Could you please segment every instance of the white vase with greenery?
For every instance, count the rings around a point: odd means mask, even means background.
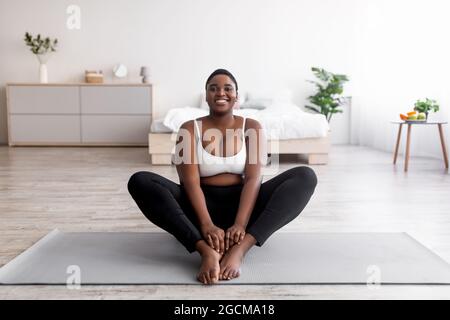
[[[51,53],[56,51],[56,47],[58,43],[58,39],[50,39],[49,37],[43,38],[38,34],[35,38],[30,34],[26,31],[24,40],[27,46],[29,46],[33,54],[35,54],[40,64],[39,73],[40,83],[48,83],[48,76],[47,63],[51,55]]]

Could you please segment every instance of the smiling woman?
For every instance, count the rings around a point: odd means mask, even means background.
[[[207,92],[207,97],[206,99],[209,105],[221,106],[225,107],[231,105],[233,107],[236,102],[237,102],[238,96],[237,97],[238,87],[237,82],[233,75],[228,71],[224,69],[217,69],[209,76],[206,82],[205,88]],[[220,87],[220,84],[223,84],[223,87]],[[214,79],[216,81],[211,81]]]
[[[240,276],[240,266],[246,253],[255,245],[261,246],[273,233],[297,217],[307,204],[316,187],[317,179],[313,170],[305,166],[294,167],[263,183],[262,182],[261,168],[266,162],[265,140],[260,123],[253,119],[233,115],[233,108],[238,99],[238,85],[233,75],[225,69],[218,69],[209,76],[206,82],[206,98],[209,108],[209,115],[183,123],[177,136],[176,166],[180,181],[180,185],[153,172],[137,172],[129,179],[128,190],[145,216],[155,224],[172,234],[191,252],[197,251],[203,259],[197,279],[204,284],[213,284],[220,280],[229,280]]]

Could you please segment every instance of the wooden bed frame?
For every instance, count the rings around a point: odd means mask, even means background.
[[[309,165],[326,164],[328,160],[328,155],[330,147],[330,140],[328,135],[327,137],[283,140],[275,141],[268,140],[268,153],[289,154],[302,154],[307,156],[307,161]],[[174,152],[177,133],[149,133],[149,153],[151,157],[151,163],[154,165],[172,165],[172,155]]]

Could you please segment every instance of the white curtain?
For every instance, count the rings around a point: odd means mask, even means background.
[[[358,14],[355,25],[355,63],[351,81],[352,105],[351,130],[351,143],[368,146],[391,152],[394,148],[398,125],[391,124],[389,120],[399,120],[399,114],[411,111],[417,99],[432,98],[438,101],[441,109],[438,113],[430,115],[430,119],[437,119],[448,121],[450,104],[450,20],[447,16],[450,12],[450,1],[444,0],[364,0],[359,2]],[[425,156],[442,158],[442,153],[437,126],[413,126],[412,133],[411,156]],[[444,134],[448,147],[449,141],[449,125],[444,125]],[[404,128],[400,152],[404,152],[406,133]]]

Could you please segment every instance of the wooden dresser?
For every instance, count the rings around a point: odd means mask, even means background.
[[[150,131],[153,94],[153,88],[151,84],[53,84],[9,83],[7,88],[8,140],[10,146],[82,146],[86,145],[105,146],[148,146],[148,135]]]

